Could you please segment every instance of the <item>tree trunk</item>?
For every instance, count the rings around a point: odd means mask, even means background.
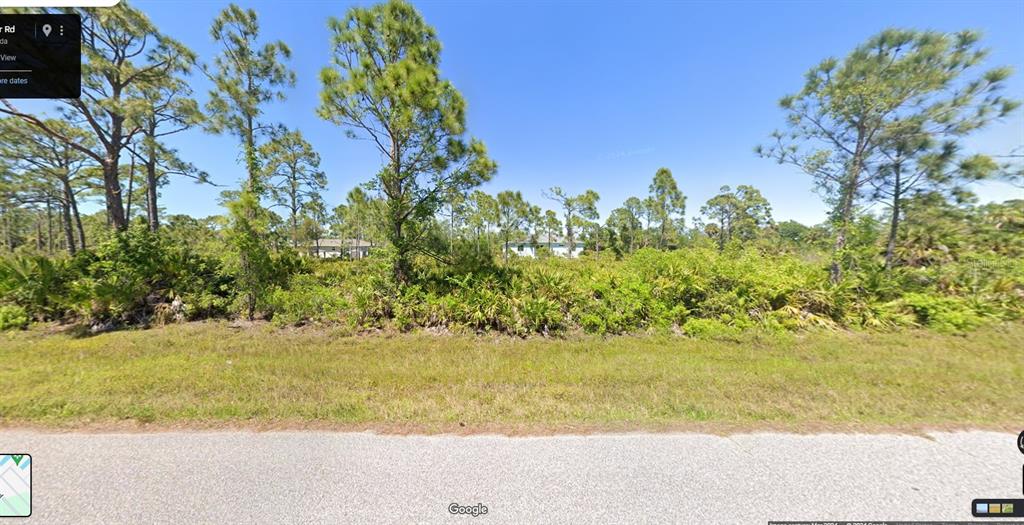
[[[70,185],[70,181],[65,177],[61,179],[64,196],[62,203],[64,212],[64,220],[69,254],[74,255],[77,250],[75,243],[74,232],[72,224],[73,220],[78,222],[79,232],[81,236],[82,247],[84,250],[84,233],[81,229],[80,217],[78,217],[77,206],[74,193]]]
[[[408,249],[402,236],[402,222],[397,220],[393,226],[393,238],[392,242],[396,250],[396,255],[393,267],[394,274],[396,281],[400,284],[408,284],[410,280],[411,272]]]
[[[830,265],[830,279],[833,284],[837,284],[841,282],[843,276],[840,262],[837,255],[845,248],[846,242],[846,227],[844,223],[838,230],[833,252],[833,258]]]
[[[147,220],[149,228],[152,232],[156,232],[159,228],[158,196],[157,191],[158,180],[157,177],[157,155],[155,139],[156,129],[156,124],[150,120],[148,129],[150,142],[148,149],[148,157],[146,160],[146,186]]]
[[[127,191],[127,200],[125,210],[125,219],[126,223],[130,224],[133,192],[133,186],[135,171],[135,159],[133,155],[130,165],[130,170]]]
[[[70,187],[68,187],[68,197],[69,203],[75,224],[79,237],[79,247],[84,250],[86,247],[86,238],[80,214],[78,210],[77,201],[76,197],[73,191],[70,191]]]
[[[2,232],[3,237],[2,239],[4,249],[8,248],[8,241],[9,237],[8,232],[8,222],[9,220],[8,215],[6,212],[6,208],[0,206],[0,222],[2,222],[3,231]]]
[[[298,208],[295,196],[293,194],[291,202],[291,215],[290,219],[291,224],[293,248],[296,249],[298,248],[298,232],[297,213]]]
[[[575,240],[574,231],[571,225],[571,214],[567,213],[565,217],[566,217],[566,235],[569,251],[569,259],[573,258],[574,253],[575,249]]]
[[[128,226],[123,205],[122,189],[119,178],[119,161],[123,138],[123,127],[124,117],[117,115],[111,115],[111,126],[109,139],[105,144],[106,158],[102,161],[106,208],[108,219],[113,227],[120,231],[124,231]],[[115,92],[113,98],[119,99],[120,92]]]
[[[147,166],[147,221],[151,231],[156,232],[159,228],[159,220],[157,186],[157,181],[155,171],[155,166]]]
[[[51,254],[54,252],[53,218],[51,198],[47,195],[46,204],[47,239],[46,245],[47,247],[47,252]]]
[[[106,204],[106,210],[108,219],[113,227],[122,231],[126,229],[127,225],[125,218],[117,164],[108,157],[104,163],[103,170],[104,185]]]
[[[254,120],[251,116],[247,116],[245,134],[245,140],[244,144],[246,156],[246,166],[248,178],[248,184],[249,188],[258,199],[262,194],[262,189],[259,184],[257,171],[258,171],[254,133]]]
[[[69,202],[66,199],[62,201],[62,208],[61,213],[66,245],[69,255],[75,255],[76,250],[74,234],[71,217]]]
[[[900,205],[902,188],[901,185],[901,166],[897,163],[894,167],[894,178],[895,176],[892,206],[892,214],[889,233],[887,243],[885,259],[885,266],[886,270],[891,270],[893,263],[895,247],[901,210]]]
[[[830,269],[830,279],[833,284],[841,283],[843,276],[842,261],[844,257],[847,240],[847,232],[852,216],[854,201],[856,196],[861,168],[864,140],[858,136],[856,153],[853,157],[848,178],[843,188],[842,202],[838,219],[838,225]],[[863,130],[860,135],[863,136]]]

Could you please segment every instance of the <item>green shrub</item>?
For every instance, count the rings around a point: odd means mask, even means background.
[[[752,329],[776,332],[810,329],[886,329],[915,326],[958,332],[992,321],[1017,321],[1024,318],[1024,261],[990,254],[964,256],[941,266],[885,269],[861,260],[840,285],[829,282],[826,258],[764,253],[756,249],[731,245],[723,251],[699,243],[674,251],[641,250],[617,258],[608,252],[571,259],[553,257],[540,260],[517,257],[501,266],[470,243],[455,246],[468,256],[455,266],[424,256],[415,261],[414,284],[400,286],[393,279],[388,250],[379,250],[367,259],[340,261],[299,257],[292,249],[269,254],[257,307],[277,324],[336,323],[353,329],[441,327],[457,331],[494,332],[513,335],[556,334],[579,330],[603,335],[676,328],[696,337],[712,337]],[[220,259],[201,256],[160,234],[132,229],[70,259],[17,256],[0,261],[0,303],[22,306],[31,319],[60,319],[70,310],[90,320],[143,324],[152,320],[227,316],[238,296],[235,267],[222,268]]]
[[[698,338],[711,338],[727,336],[733,336],[739,333],[739,329],[716,319],[707,319],[693,318],[686,321],[682,327],[683,332],[687,335]]]
[[[29,325],[30,321],[29,315],[23,307],[16,305],[0,305],[0,331],[19,329],[24,329]]]
[[[339,287],[324,285],[315,275],[305,274],[297,274],[291,279],[287,287],[274,287],[269,294],[267,302],[275,324],[284,325],[297,325],[309,322],[318,322],[341,321],[349,304]]]
[[[81,267],[81,276],[71,283],[71,296],[79,313],[90,322],[107,322],[135,324],[148,322],[160,305],[170,304],[178,298],[187,318],[223,315],[230,300],[232,281],[222,273],[218,261],[192,253],[187,248],[173,245],[167,238],[143,228],[133,228],[126,232],[119,233],[99,245],[91,252],[82,252],[76,256]]]
[[[522,330],[527,333],[553,333],[563,330],[565,323],[565,318],[558,303],[545,297],[529,297],[524,299],[519,307],[519,311],[523,321]]]
[[[896,301],[896,306],[908,311],[913,314],[917,323],[944,332],[960,332],[974,328],[986,322],[985,316],[979,314],[973,306],[966,300],[962,298],[913,293],[907,295]]]
[[[933,320],[922,324],[906,305],[894,306],[880,298],[899,296],[901,287],[919,291],[925,297],[942,297],[936,279],[916,271],[850,273],[851,277],[838,286],[829,282],[824,260],[807,261],[790,255],[766,255],[754,250],[691,248],[668,252],[644,249],[619,260],[607,255],[591,255],[571,260],[556,258],[537,260],[515,258],[508,266],[479,265],[469,273],[428,260],[418,261],[419,279],[416,285],[399,288],[387,278],[387,272],[365,263],[343,281],[335,281],[344,296],[351,299],[351,310],[341,315],[358,317],[357,326],[376,327],[391,325],[404,329],[425,325],[522,335],[581,329],[589,333],[613,334],[678,326],[699,336],[727,334],[755,328],[771,331],[848,327],[883,328],[921,324],[925,326],[972,326],[976,321],[971,312],[999,318],[1012,317],[1020,296],[1016,285],[1002,284],[1004,303],[994,300],[996,291],[988,292],[984,300],[972,299],[972,304],[995,304],[991,313],[977,310],[937,312]],[[1006,277],[1006,268],[994,271]]]
[[[14,255],[0,259],[0,301],[17,305],[23,308],[29,316],[42,320],[61,318],[71,307],[68,296],[68,283],[75,271],[66,259],[52,259],[39,255]]]

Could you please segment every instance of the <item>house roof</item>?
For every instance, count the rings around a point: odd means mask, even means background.
[[[532,245],[530,238],[526,237],[518,239],[510,240],[507,244],[512,245],[522,244],[525,245]],[[566,237],[556,235],[550,237],[550,244],[568,244]],[[549,237],[546,235],[539,235],[536,240],[538,246],[546,246],[549,242]],[[576,241],[578,245],[582,245],[581,239],[577,239]]]
[[[364,240],[328,238],[320,239],[319,244],[320,247],[358,248],[362,248],[363,247],[368,248],[372,246],[371,242]],[[311,247],[316,246],[316,243],[310,241],[309,246]]]

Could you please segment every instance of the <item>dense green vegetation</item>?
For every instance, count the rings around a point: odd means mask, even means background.
[[[1018,387],[1024,379],[1023,327],[982,328],[967,338],[917,330],[880,334],[813,332],[797,335],[750,334],[712,341],[660,336],[589,337],[558,339],[403,334],[385,337],[347,337],[332,330],[240,329],[222,321],[168,326],[145,331],[118,331],[85,338],[28,331],[0,334],[0,385],[0,423],[5,425],[100,426],[146,423],[169,427],[225,425],[366,428],[404,432],[531,432],[649,428],[731,431],[770,428],[798,431],[975,427],[1018,430],[1024,403]]]
[[[833,213],[824,225],[774,221],[770,202],[752,185],[727,186],[700,207],[700,220],[686,225],[686,186],[666,167],[653,172],[647,195],[630,197],[601,221],[597,191],[569,192],[556,185],[543,191],[553,210],[526,201],[519,190],[490,195],[478,188],[500,171],[484,145],[466,130],[467,101],[441,73],[441,45],[436,33],[409,3],[393,0],[330,19],[332,58],[321,73],[318,116],[378,149],[383,165],[330,211],[319,156],[300,132],[266,120],[264,107],[296,84],[287,43],[261,36],[256,12],[229,5],[213,22],[209,33],[224,50],[207,65],[128,5],[100,11],[83,10],[87,67],[82,99],[60,101],[63,119],[20,111],[10,100],[0,103],[0,134],[16,138],[0,144],[0,329],[23,329],[35,320],[74,323],[98,330],[209,318],[266,318],[278,325],[333,324],[348,331],[425,328],[513,334],[675,332],[700,337],[759,330],[932,328],[951,333],[1024,318],[1024,201],[978,205],[970,184],[999,177],[1019,181],[1020,167],[963,147],[963,139],[1016,110],[1019,102],[1002,96],[1008,68],[979,69],[987,53],[974,32],[883,31],[841,59],[829,58],[810,70],[801,91],[781,100],[788,127],[757,152],[808,173]],[[159,188],[175,176],[206,182],[210,178],[165,143],[172,133],[227,133],[237,138],[245,175],[237,190],[223,192],[226,215],[202,219],[161,214]],[[374,254],[363,260],[322,260],[313,256],[326,235],[372,242]],[[186,80],[199,70],[216,86],[201,105]],[[520,257],[509,247],[524,241],[540,246],[536,260]],[[555,257],[550,245],[563,237],[572,258]],[[102,212],[82,214],[79,205],[102,201]]]
[[[883,266],[884,226],[870,217],[862,219],[850,244],[858,268],[839,284],[828,279],[826,246],[828,235],[809,228],[788,230],[778,227],[764,231],[751,244],[734,239],[719,250],[719,241],[697,232],[679,249],[665,252],[646,247],[625,255],[620,245],[572,259],[549,257],[534,260],[512,256],[507,263],[495,262],[494,254],[452,265],[424,256],[417,258],[411,284],[399,284],[392,275],[387,250],[365,260],[324,260],[302,257],[285,247],[269,255],[261,285],[266,287],[254,309],[277,324],[336,324],[350,329],[436,327],[468,331],[496,331],[512,334],[585,332],[620,333],[650,329],[679,331],[695,335],[731,333],[751,328],[779,331],[813,327],[886,328],[922,326],[958,332],[989,323],[1024,319],[1024,209],[1020,203],[987,206],[919,218],[911,206],[907,232],[897,243],[897,266],[887,269]],[[100,327],[228,316],[248,312],[250,297],[237,285],[230,254],[224,257],[172,239],[192,236],[172,225],[154,234],[140,224],[68,259],[20,254],[0,261],[0,298],[5,304],[4,325],[22,327],[26,320],[79,320]],[[472,254],[476,243],[459,240],[456,248]],[[219,235],[210,232],[207,251],[219,246]],[[950,245],[928,244],[939,233]]]

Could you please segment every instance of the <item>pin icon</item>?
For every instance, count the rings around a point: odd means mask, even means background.
[[[42,26],[42,30],[44,34],[44,36],[48,37],[52,30],[51,26],[49,24],[45,24]]]

